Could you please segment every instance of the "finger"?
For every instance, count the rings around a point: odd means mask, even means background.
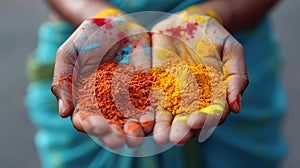
[[[62,46],[61,46],[57,53],[56,58],[56,65],[55,63],[53,82],[51,88],[52,91],[58,100],[59,108],[59,113],[61,117],[67,117],[70,115],[74,108],[71,92],[72,92],[72,82],[73,74],[74,62],[75,62],[74,58],[77,57],[77,53],[73,51],[69,50],[74,46],[72,42],[68,41]],[[71,54],[72,56],[69,55]]]
[[[188,117],[187,124],[191,129],[201,129],[203,126],[205,122],[207,115],[206,113],[196,112],[193,113]]]
[[[220,120],[218,124],[218,125],[222,125],[225,121],[227,117],[230,113],[230,111],[229,106],[227,102],[222,103],[220,104],[223,108],[224,106],[224,109]]]
[[[89,134],[99,137],[100,136],[102,136],[108,132],[109,132],[110,128],[110,127],[107,121],[102,116],[98,115],[99,116],[94,115],[92,116],[88,116],[84,121],[83,119],[82,125],[83,129]]]
[[[191,129],[187,124],[187,122],[188,116],[180,115],[176,115],[174,118],[174,119],[171,126],[170,134],[169,138],[171,142],[172,142],[175,144],[185,144],[189,139],[193,137],[193,133]]]
[[[142,127],[145,134],[146,135],[150,134],[153,130],[155,116],[153,107],[146,107],[148,108],[146,113],[145,114],[141,116],[139,121],[141,126]]]
[[[142,128],[139,124],[138,121],[131,119],[130,119],[125,123],[124,127],[124,131],[126,134],[126,142],[128,147],[132,148],[140,146],[143,142],[144,133]]]
[[[76,107],[72,115],[72,121],[74,128],[81,132],[96,136],[98,137],[103,135],[108,132],[109,132],[110,128],[110,126],[107,121],[103,117],[101,114],[99,115],[92,114],[88,112],[84,111],[81,111],[79,107],[76,106]]]
[[[246,65],[245,61],[244,50],[241,44],[235,40],[232,36],[228,36],[230,37],[226,38],[223,53],[223,55],[224,71],[227,82],[227,86],[228,86],[227,90],[229,106],[233,112],[237,113],[240,111],[241,103],[241,96],[244,91],[246,88],[249,82],[248,80],[248,76],[246,70]]]
[[[167,111],[156,111],[155,122],[155,123],[153,131],[153,138],[158,144],[163,145],[169,142],[169,136],[171,124],[173,117],[171,113]]]
[[[125,134],[121,127],[113,124],[114,125],[110,125],[111,127],[109,132],[103,136],[98,137],[98,139],[108,146],[109,148],[114,149],[118,148],[124,145],[126,141],[125,140]]]
[[[85,118],[84,113],[80,113],[78,108],[75,108],[73,115],[71,116],[71,120],[73,125],[75,129],[81,132],[86,133],[86,132],[82,125],[84,118]]]
[[[213,132],[217,125],[219,125],[223,117],[224,117],[224,121],[229,112],[229,110],[224,110],[224,106],[220,104],[216,103],[211,104],[213,105],[207,107],[200,110],[199,113],[203,113],[207,114],[205,118],[205,120],[203,126],[199,129],[197,130],[200,130],[199,137],[199,141],[202,142],[206,140]]]

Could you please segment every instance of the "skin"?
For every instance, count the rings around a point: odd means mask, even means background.
[[[52,89],[59,102],[59,110],[61,117],[66,117],[71,116],[74,127],[78,130],[96,136],[107,145],[112,148],[116,148],[122,146],[126,143],[130,147],[134,147],[142,143],[143,139],[138,137],[142,137],[148,132],[144,132],[142,126],[137,122],[127,122],[122,130],[120,126],[114,125],[109,126],[103,117],[99,115],[94,115],[84,116],[89,113],[81,110],[73,101],[74,96],[71,93],[67,86],[66,77],[70,73],[88,77],[93,72],[95,72],[100,62],[109,59],[113,59],[117,52],[122,53],[121,48],[126,48],[130,45],[136,46],[132,49],[129,63],[134,65],[138,69],[149,68],[151,65],[151,57],[145,54],[143,49],[150,46],[150,36],[144,28],[134,23],[128,21],[124,18],[121,23],[119,17],[117,22],[112,18],[107,19],[92,19],[84,21],[64,44],[58,49],[57,54]],[[76,80],[77,76],[73,74],[73,91],[76,92]],[[124,39],[120,38],[121,33],[126,38]],[[120,139],[113,141],[109,139]],[[143,115],[143,120],[146,120]],[[134,129],[127,129],[129,128],[136,128]]]
[[[163,63],[163,60],[159,59],[158,52],[155,48],[161,48],[168,49],[172,53],[171,58],[175,55],[179,57],[184,55],[189,57],[196,58],[200,57],[199,61],[189,61],[192,63],[204,63],[213,66],[217,69],[223,70],[228,83],[228,92],[227,97],[230,107],[233,112],[238,113],[240,104],[233,103],[245,89],[248,83],[248,79],[246,71],[244,52],[242,45],[219,23],[215,19],[206,16],[192,15],[188,15],[189,20],[185,19],[186,15],[178,14],[182,17],[172,16],[154,26],[152,30],[155,34],[152,36],[153,54],[153,67],[158,66]],[[170,141],[176,144],[185,144],[188,140],[194,136],[198,136],[204,125],[204,120],[209,119],[213,121],[208,122],[212,127],[217,125],[223,123],[229,113],[229,110],[226,106],[226,102],[220,102],[226,107],[220,119],[216,116],[209,116],[205,114],[197,112],[191,116],[187,116],[187,119],[179,116],[171,117],[164,121],[156,123],[154,129],[153,136],[157,143],[164,144]],[[212,45],[205,51],[204,55],[197,48],[200,39],[201,40]],[[184,33],[180,35],[170,31],[170,29],[180,27]],[[191,24],[194,25],[194,32],[189,35],[186,27]],[[214,120],[221,120],[217,123],[213,124]],[[161,135],[162,131],[169,135]],[[157,114],[156,120],[161,120]],[[214,54],[215,50],[218,54]],[[196,55],[197,51],[199,55]]]
[[[64,86],[63,82],[59,82],[61,75],[71,70],[74,70],[75,60],[82,57],[81,55],[86,55],[91,60],[85,60],[93,64],[93,59],[96,63],[110,56],[115,51],[110,50],[107,54],[97,48],[90,53],[97,52],[99,57],[92,54],[80,53],[74,53],[74,47],[80,48],[84,45],[80,38],[82,34],[81,28],[85,28],[88,36],[95,32],[95,25],[87,18],[93,18],[98,12],[115,7],[105,1],[93,0],[46,0],[53,11],[49,20],[53,21],[66,20],[78,28],[68,40],[58,50],[57,55],[52,90],[59,102],[59,112],[62,117],[72,116],[73,126],[79,130],[96,136],[111,148],[116,148],[126,143],[133,147],[140,145],[141,141],[132,140],[123,136],[119,136],[119,132],[136,137],[144,136],[145,131],[141,133],[142,128],[138,129],[134,132],[129,132],[125,129],[121,130],[115,126],[111,127],[105,123],[103,117],[96,116],[88,117],[83,121],[76,109],[69,90]],[[271,8],[278,0],[269,0],[265,1],[257,0],[211,0],[204,3],[199,4],[197,10],[179,13],[183,17],[186,15],[207,15],[207,10],[211,9],[218,13],[223,22],[223,26],[211,18],[208,19],[211,25],[206,27],[210,34],[213,28],[225,39],[217,42],[218,51],[221,57],[212,59],[221,60],[225,65],[228,64],[225,74],[228,80],[228,110],[226,107],[219,124],[223,123],[230,110],[236,113],[240,111],[240,98],[248,83],[243,48],[234,38],[234,43],[228,43],[231,36],[227,31],[232,32],[247,28],[257,23]],[[158,144],[163,144],[169,141],[179,144],[185,143],[194,136],[198,136],[203,127],[203,122],[207,115],[199,114],[194,114],[185,121],[179,121],[178,125],[170,121],[174,118],[168,119],[160,119],[157,111],[156,118],[156,124],[154,130],[154,138]],[[168,47],[169,50],[177,53],[180,48],[180,43],[175,44],[165,31],[164,35],[155,33],[151,38],[146,34],[135,36],[133,41],[137,44],[141,41],[149,47],[152,41],[154,47]],[[152,31],[156,32],[164,30],[163,26],[169,27],[178,24],[174,18],[169,18],[156,25]],[[140,68],[139,62],[146,67],[151,66],[151,61],[147,62],[143,62],[141,58],[136,57],[131,63]],[[103,44],[106,39],[99,35],[99,41],[92,41]],[[153,53],[153,66],[159,64],[155,58],[155,53]],[[123,14],[114,14],[106,17],[109,18],[119,17]],[[192,47],[195,43],[181,39]],[[77,70],[88,73],[87,69],[84,70],[77,67]],[[111,138],[119,138],[119,141],[110,141]],[[118,28],[113,28],[112,32],[119,32]],[[128,44],[117,44],[119,49],[123,45]],[[143,28],[139,27],[139,31],[144,32]],[[195,40],[203,37],[195,36]],[[73,54],[72,60],[68,57]],[[165,132],[160,135],[156,132]],[[129,34],[133,30],[127,30]],[[178,127],[182,131],[177,131]],[[197,29],[203,29],[198,26]],[[62,81],[66,79],[62,77]],[[131,122],[128,124],[135,124]],[[102,52],[101,57],[99,55]]]

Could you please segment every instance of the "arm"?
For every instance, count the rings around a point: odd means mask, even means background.
[[[47,2],[56,12],[59,16],[73,24],[73,25],[78,26],[85,20],[93,17],[98,13],[105,10],[109,9],[114,8],[116,8],[107,2],[102,0],[101,1],[97,0],[75,0],[77,1],[71,0],[47,0]]]
[[[194,14],[208,14],[204,11],[210,10],[214,10],[220,17],[223,22],[223,26],[227,29],[232,32],[240,30],[251,26],[257,23],[260,19],[266,15],[266,13],[280,0],[224,0],[210,0],[210,1],[197,5],[197,9],[193,9],[189,12],[187,13]]]

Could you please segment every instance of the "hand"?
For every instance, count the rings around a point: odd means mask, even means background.
[[[57,52],[53,81],[51,89],[54,94],[57,98],[59,103],[59,112],[61,117],[66,117],[71,116],[74,127],[78,130],[96,136],[100,140],[111,148],[116,148],[126,144],[130,147],[135,147],[140,145],[143,141],[144,131],[139,123],[128,120],[123,129],[118,125],[109,125],[104,117],[100,115],[93,115],[88,111],[84,111],[77,105],[76,94],[80,81],[80,77],[88,77],[92,75],[103,61],[113,59],[118,53],[122,53],[121,48],[127,48],[131,45],[136,47],[131,49],[129,63],[133,65],[138,69],[145,69],[151,67],[151,58],[141,51],[150,46],[150,36],[144,28],[126,18],[100,18],[98,19],[90,19],[83,22],[65,43],[61,46]],[[96,102],[92,98],[91,102],[84,102],[90,104],[91,107],[99,109]],[[95,87],[91,86],[91,92],[93,92]],[[125,57],[123,53],[119,57]]]
[[[221,72],[225,75],[227,88],[223,102],[212,102],[212,105],[206,108],[188,115],[177,114],[174,118],[170,111],[156,111],[156,123],[154,127],[153,134],[154,140],[160,144],[164,144],[170,141],[176,144],[185,144],[191,138],[195,136],[203,135],[211,128],[219,124],[223,123],[230,110],[237,114],[240,110],[241,95],[248,85],[248,79],[246,69],[244,53],[242,45],[218,22],[214,19],[208,16],[198,15],[184,16],[173,15],[155,25],[152,30],[153,33],[152,38],[153,56],[152,60],[153,67],[159,67],[163,65],[165,61],[171,58],[180,58],[190,63],[207,65],[213,67]],[[211,110],[221,112],[221,116],[209,114]]]

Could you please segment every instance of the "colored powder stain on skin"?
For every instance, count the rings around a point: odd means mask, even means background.
[[[117,52],[116,55],[115,59],[117,62],[120,61],[120,52]]]
[[[155,57],[163,61],[167,60],[168,59],[173,57],[177,57],[176,53],[175,53],[168,49],[158,49],[160,50],[156,51]]]
[[[188,21],[190,18],[190,16],[185,16],[183,20],[186,21]]]
[[[224,41],[224,38],[219,36],[218,37],[217,35],[216,40],[220,41]]]
[[[101,44],[99,43],[93,43],[82,47],[77,50],[79,51],[85,51],[97,48],[101,46]]]
[[[147,47],[144,43],[142,46],[145,54],[149,56],[150,54],[150,49],[147,49]]]
[[[240,109],[241,101],[241,95],[238,95],[234,101],[230,103],[230,106],[233,107],[238,108],[238,111]],[[236,106],[238,107],[235,107]]]
[[[184,121],[188,120],[188,116],[176,116],[172,122],[174,123],[178,121]]]
[[[180,26],[176,26],[178,27],[166,29],[166,31],[171,33],[173,35],[171,36],[177,37],[181,37],[181,31],[185,31],[185,29],[184,29]]]
[[[111,29],[113,27],[111,23],[111,20],[106,20],[106,23],[105,28],[107,29]]]
[[[126,21],[121,19],[121,18],[114,18],[114,22],[115,21],[119,23],[124,23]]]
[[[124,64],[128,65],[129,64],[130,54],[131,51],[133,47],[134,46],[130,45],[126,48],[122,48],[121,50],[123,53],[122,60],[118,63],[120,64]]]
[[[199,24],[196,23],[189,23],[188,22],[187,27],[186,29],[188,34],[193,38],[193,32],[197,29],[197,25]]]
[[[148,34],[151,38],[155,32],[148,32]],[[163,32],[161,31],[160,31],[161,33]]]
[[[137,132],[140,128],[138,123],[134,122],[132,123],[127,124],[127,128],[128,132]]]
[[[181,28],[183,27],[179,26],[172,28],[166,29],[166,31],[171,33],[173,35],[171,36],[177,37],[181,37],[185,35],[185,31],[188,35],[190,35],[191,38],[194,38],[194,31],[197,29],[198,23],[194,22],[196,23],[187,23],[186,28]]]
[[[197,22],[201,23],[201,24],[206,22],[206,19],[200,16],[196,16],[195,19]]]
[[[86,35],[82,35],[81,37],[82,39],[86,39],[88,37]]]
[[[217,52],[217,48],[215,44],[213,44],[213,43],[206,40],[201,39],[199,40],[198,41],[196,46],[196,50],[200,57],[209,56],[216,54],[214,53]]]
[[[125,33],[123,32],[119,32],[118,35],[119,38],[122,39],[125,37]]]
[[[100,27],[101,27],[106,23],[106,19],[104,18],[93,18],[92,21]]]
[[[111,20],[110,19],[100,18],[93,18],[92,21],[100,27],[102,27],[104,24],[106,29],[111,29],[112,27]]]

